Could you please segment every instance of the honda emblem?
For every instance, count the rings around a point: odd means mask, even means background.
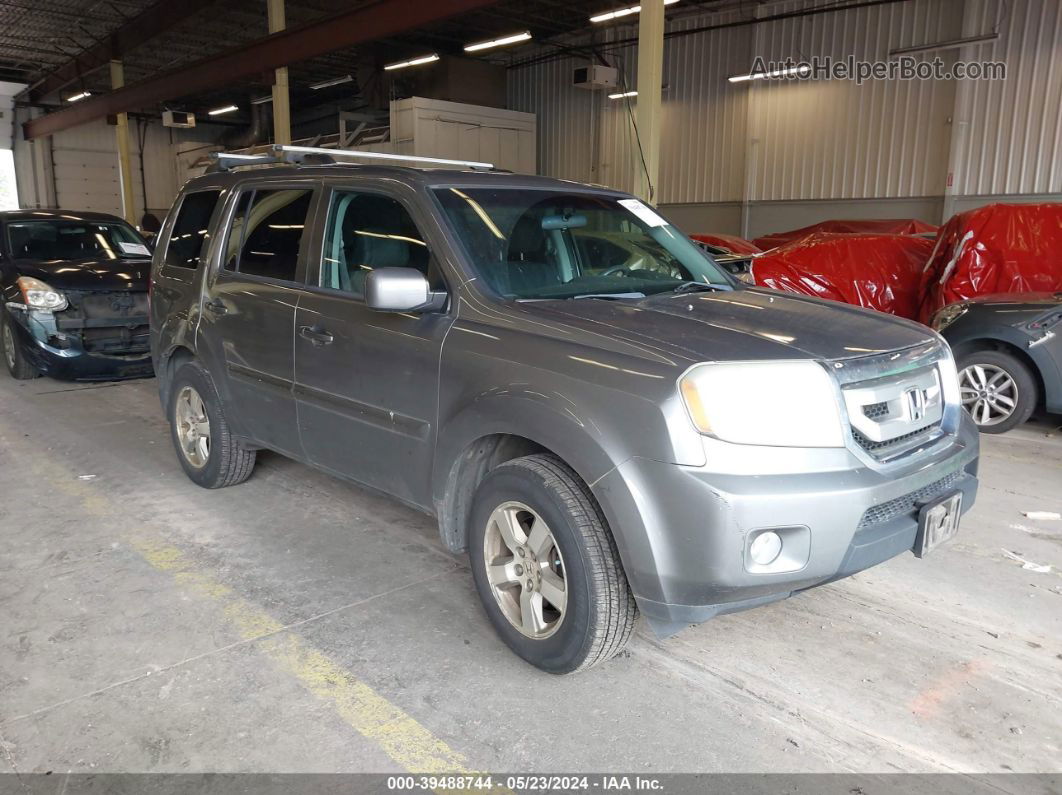
[[[919,421],[923,419],[925,415],[928,398],[928,390],[920,388],[914,388],[907,390],[904,394],[904,398],[907,409],[908,416],[911,421]]]

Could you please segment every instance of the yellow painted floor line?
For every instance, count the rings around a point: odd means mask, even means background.
[[[206,598],[219,602],[224,614],[245,640],[257,640],[257,647],[316,696],[330,703],[344,720],[362,735],[375,742],[396,762],[411,771],[421,773],[469,773],[466,760],[408,714],[352,675],[322,652],[312,647],[269,615],[236,594],[228,587],[196,569],[193,562],[176,547],[140,536],[131,540],[132,545],[148,563],[158,570],[170,573],[181,586]]]
[[[143,533],[127,541],[156,570],[169,574],[178,585],[218,604],[223,614],[246,642],[253,642],[260,651],[317,697],[331,704],[344,721],[361,734],[380,746],[391,759],[411,772],[430,774],[447,773],[472,774],[465,758],[432,733],[414,718],[265,612],[240,596],[230,587],[216,580],[197,568],[195,562],[177,547]],[[73,479],[73,474],[53,461],[39,458],[39,454],[30,458],[32,467],[54,487],[78,499],[85,514],[113,518],[118,512],[113,502],[94,488]]]

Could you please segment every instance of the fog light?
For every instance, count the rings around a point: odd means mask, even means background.
[[[760,533],[754,538],[749,549],[749,554],[752,561],[758,565],[765,566],[770,564],[777,559],[782,549],[782,539],[777,533],[770,531]]]

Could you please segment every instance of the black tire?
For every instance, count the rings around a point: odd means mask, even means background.
[[[198,485],[210,489],[232,486],[247,480],[251,475],[256,459],[256,452],[245,448],[231,433],[215,386],[208,372],[195,362],[188,362],[179,367],[169,387],[168,419],[171,427],[171,436],[178,459],[190,479]],[[183,449],[178,433],[177,404],[185,388],[191,388],[201,398],[209,424],[209,452],[202,466],[195,466]]]
[[[550,454],[536,454],[506,462],[488,473],[477,489],[472,507],[469,540],[470,562],[477,590],[493,627],[512,650],[529,663],[549,673],[562,674],[585,670],[616,655],[628,642],[637,618],[637,608],[624,572],[614,540],[601,511],[586,485],[565,463]],[[553,634],[543,638],[527,637],[506,617],[487,578],[484,544],[493,512],[507,502],[520,502],[533,510],[547,523],[563,562],[564,581],[567,603],[564,614]]]
[[[970,412],[981,433],[997,434],[1006,432],[1027,421],[1037,405],[1039,398],[1039,392],[1036,380],[1027,365],[1014,355],[1004,351],[986,349],[963,354],[959,360],[960,386],[964,388],[969,387],[963,375],[966,368],[979,365],[1005,372],[1014,383],[1016,394],[1016,404],[1008,417],[987,424],[982,422],[977,411]]]
[[[18,342],[18,332],[16,328],[14,319],[5,311],[0,316],[0,323],[4,324],[0,331],[0,347],[6,367],[13,378],[20,380],[28,380],[38,377],[40,373],[26,358],[21,346]]]

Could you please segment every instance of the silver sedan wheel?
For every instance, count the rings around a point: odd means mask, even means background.
[[[9,323],[0,320],[3,330],[3,347],[5,355],[5,359],[8,366],[11,370],[14,370],[16,353],[15,348],[16,343]]]
[[[176,431],[182,453],[190,464],[197,469],[206,465],[210,454],[210,425],[204,403],[198,392],[192,386],[184,386],[175,399],[175,415]]]
[[[985,364],[971,364],[961,371],[959,380],[962,405],[970,414],[978,426],[993,426],[1007,420],[1014,412],[1018,405],[1019,397],[1017,384],[1009,373],[998,366]]]
[[[483,549],[487,578],[496,601],[508,621],[525,636],[539,641],[554,634],[563,622],[567,603],[567,591],[563,559],[552,533],[543,518],[524,503],[508,502],[497,507],[488,519]]]

